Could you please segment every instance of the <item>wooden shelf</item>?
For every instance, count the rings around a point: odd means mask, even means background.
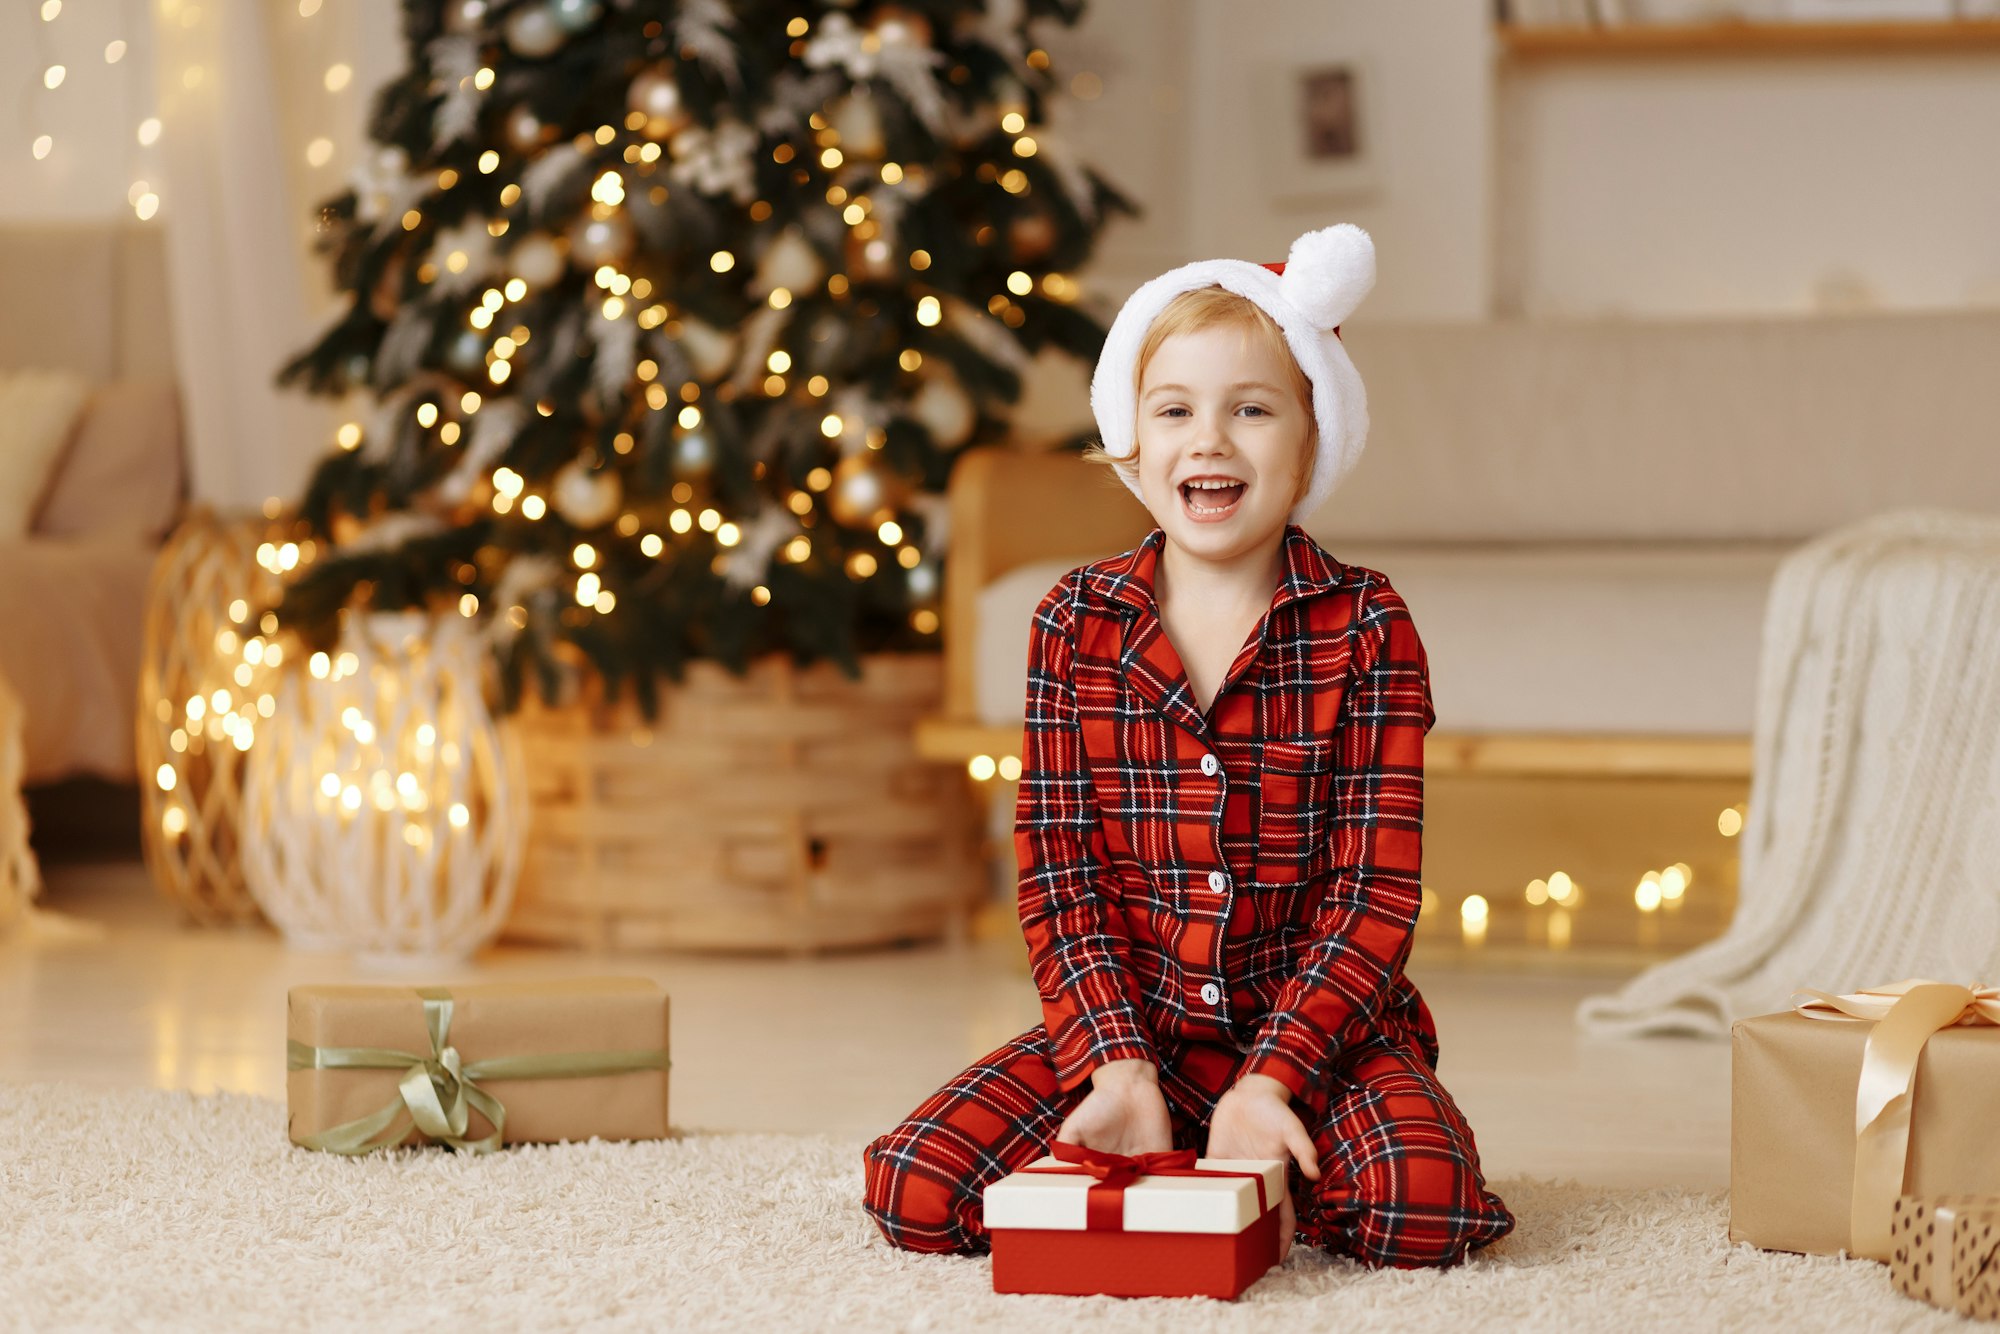
[[[1799,54],[1880,55],[2000,51],[2000,19],[1917,21],[1759,23],[1740,21],[1677,25],[1636,24],[1607,27],[1524,27],[1503,23],[1496,28],[1500,49],[1507,58],[1522,62],[1539,61],[1674,57],[1781,56]]]

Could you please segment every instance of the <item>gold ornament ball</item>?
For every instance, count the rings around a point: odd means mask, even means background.
[[[1044,214],[1031,214],[1015,220],[1008,228],[1008,237],[1016,259],[1024,261],[1038,260],[1053,251],[1058,241],[1057,226]]]
[[[634,240],[632,226],[623,213],[614,213],[606,218],[582,217],[573,225],[569,234],[572,255],[583,270],[594,269],[605,264],[619,264],[630,254]]]
[[[444,26],[448,32],[464,34],[478,34],[487,17],[488,0],[449,0],[444,9]]]
[[[552,486],[552,497],[555,509],[567,522],[579,529],[594,528],[608,522],[617,514],[622,502],[622,486],[617,473],[609,469],[594,470],[579,460],[572,460],[557,473]]]
[[[927,555],[921,559],[917,565],[909,569],[905,581],[905,588],[911,605],[916,607],[935,606],[940,599],[942,591],[942,567],[936,557]]]
[[[691,116],[684,104],[678,84],[670,65],[659,65],[643,70],[635,77],[628,90],[628,108],[647,117],[646,133],[655,140],[668,138],[691,123]]]
[[[914,47],[929,47],[934,39],[931,21],[925,15],[900,5],[887,4],[877,7],[867,26],[887,45],[900,45]]]
[[[835,467],[832,485],[828,493],[828,507],[836,521],[849,528],[872,528],[884,519],[893,517],[910,496],[909,484],[890,470],[873,452],[845,456]]]
[[[674,476],[685,478],[698,478],[707,476],[713,469],[717,461],[717,451],[713,440],[706,431],[694,430],[680,435],[674,442],[671,458]]]
[[[510,146],[522,153],[531,152],[553,136],[553,128],[544,123],[526,104],[520,104],[511,109],[504,119],[504,135]]]
[[[900,261],[894,247],[886,238],[879,236],[863,241],[850,231],[847,238],[847,272],[850,278],[883,281],[897,279],[901,272]]]

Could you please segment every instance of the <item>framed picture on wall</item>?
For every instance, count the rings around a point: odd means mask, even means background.
[[[1257,91],[1256,141],[1262,146],[1261,167],[1273,203],[1305,204],[1371,193],[1381,186],[1382,154],[1372,71],[1367,61],[1354,56],[1285,65],[1275,70],[1252,68],[1245,73]]]

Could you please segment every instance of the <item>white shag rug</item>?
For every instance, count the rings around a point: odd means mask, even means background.
[[[1495,1183],[1521,1220],[1515,1233],[1453,1271],[1377,1272],[1301,1249],[1236,1302],[996,1296],[984,1258],[914,1256],[887,1247],[861,1209],[861,1141],[841,1138],[691,1133],[665,1142],[522,1147],[485,1159],[423,1150],[353,1161],[290,1148],[276,1100],[0,1083],[0,1327],[32,1329],[364,1329],[904,1330],[1343,1330],[1915,1330],[1960,1328],[1965,1322],[1898,1297],[1877,1264],[1764,1253],[1728,1244],[1721,1195],[1677,1190],[1607,1191],[1522,1179]]]

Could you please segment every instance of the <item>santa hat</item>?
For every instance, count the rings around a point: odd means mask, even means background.
[[[1372,287],[1375,276],[1374,247],[1366,231],[1344,222],[1299,236],[1284,263],[1261,264],[1232,259],[1203,260],[1183,265],[1145,283],[1125,302],[1109,331],[1092,379],[1091,401],[1104,450],[1114,458],[1131,458],[1136,448],[1136,366],[1139,350],[1154,319],[1182,292],[1216,285],[1253,301],[1276,321],[1290,350],[1312,386],[1312,408],[1319,439],[1314,471],[1304,494],[1288,518],[1300,524],[1329,498],[1363,451],[1368,427],[1365,390],[1339,336],[1339,327]],[[1136,477],[1124,477],[1135,495],[1141,494]]]

